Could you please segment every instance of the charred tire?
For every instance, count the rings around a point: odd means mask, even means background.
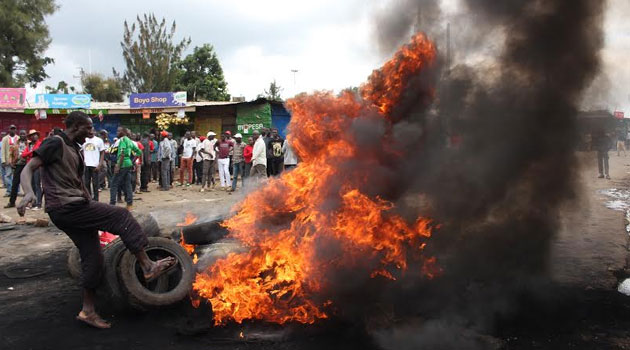
[[[71,277],[75,279],[80,279],[82,274],[81,269],[81,261],[79,252],[78,247],[74,246],[69,249],[67,256],[68,271]]]
[[[223,220],[222,218],[211,221],[186,226],[182,228],[182,233],[184,240],[187,244],[200,245],[212,244],[226,236],[228,231],[225,227],[221,226]]]
[[[160,236],[160,231],[158,223],[156,219],[150,214],[139,213],[141,214],[134,214],[134,217],[139,224],[142,228],[143,232],[149,237],[155,237]]]
[[[194,274],[192,260],[183,247],[172,240],[160,237],[149,237],[149,242],[145,249],[148,256],[154,261],[171,256],[177,258],[178,264],[159,278],[149,283],[145,282],[140,266],[135,256],[128,251],[124,253],[120,261],[119,274],[122,286],[128,299],[129,305],[138,309],[170,305],[180,301],[188,296],[191,290]],[[164,288],[165,278],[167,283],[167,288]]]

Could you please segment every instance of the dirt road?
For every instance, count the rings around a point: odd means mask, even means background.
[[[258,348],[314,349],[331,348],[377,348],[372,340],[360,330],[353,329],[340,335],[338,326],[324,325],[300,328],[300,335],[280,342],[240,341],[236,336],[244,327],[235,325],[222,328],[210,328],[210,311],[193,309],[185,302],[165,310],[141,314],[115,313],[109,305],[99,305],[104,315],[114,323],[114,329],[104,332],[90,329],[73,320],[80,306],[79,289],[76,282],[68,276],[65,263],[67,249],[71,246],[71,241],[54,227],[40,228],[22,226],[15,230],[0,232],[0,348],[5,349],[167,349],[190,349],[211,348],[215,349]],[[611,180],[598,179],[593,154],[581,154],[580,192],[562,214],[562,226],[551,248],[550,273],[557,286],[557,294],[553,301],[531,301],[525,305],[531,310],[539,310],[540,317],[523,319],[508,319],[499,326],[493,336],[500,340],[501,348],[509,349],[612,348],[628,348],[630,336],[630,298],[615,292],[617,279],[613,273],[626,267],[628,236],[625,231],[625,212],[605,207],[611,198],[601,192],[608,189],[630,189],[630,157],[618,157],[611,152]],[[189,211],[201,217],[224,213],[242,197],[241,193],[229,194],[219,191],[200,193],[197,187],[177,188],[169,192],[159,192],[153,182],[150,193],[140,194],[134,203],[134,211],[153,213],[164,230],[171,230]],[[8,278],[4,272],[18,267],[27,267],[43,275],[22,279]],[[190,336],[197,326],[210,330],[200,335]],[[46,217],[44,212],[28,212],[28,217]],[[2,213],[16,217],[14,209],[1,209]],[[109,199],[108,192],[101,192],[101,202]]]

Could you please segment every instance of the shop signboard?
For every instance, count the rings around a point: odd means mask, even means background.
[[[37,94],[36,97],[36,104],[45,106],[45,108],[50,109],[89,109],[91,104],[91,94]]]
[[[182,107],[186,106],[187,94],[184,90],[180,92],[169,92],[147,93],[143,93],[131,94],[130,99],[130,108],[133,109],[158,108],[165,107]]]
[[[237,107],[237,117],[236,115],[237,132],[243,134],[244,137],[251,135],[256,130],[260,131],[260,129],[266,128],[270,128],[272,124],[271,111],[270,105],[267,103],[262,104],[239,104]]]
[[[23,108],[26,98],[26,88],[0,88],[0,108]]]

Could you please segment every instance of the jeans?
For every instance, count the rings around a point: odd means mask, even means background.
[[[609,160],[608,151],[597,151],[598,166],[599,174],[602,175],[609,175]]]
[[[192,175],[193,163],[193,159],[192,157],[190,158],[182,158],[181,160],[180,173],[180,182],[183,186],[184,182],[184,171],[186,170],[188,173],[187,182],[188,184],[192,183]]]
[[[14,170],[11,187],[9,204],[11,205],[15,205],[16,200],[17,196],[20,186],[20,179],[21,173],[25,166],[25,164],[20,164],[22,165],[16,165],[16,167]]]
[[[34,191],[37,198],[37,201],[35,207],[41,208],[42,206],[42,201],[43,193],[41,183],[41,169],[37,169],[33,174],[32,179],[32,187]]]
[[[13,169],[10,164],[7,163],[2,165],[3,173],[3,182],[6,189],[6,193],[10,195],[12,185],[13,175]]]
[[[128,205],[132,205],[133,201],[132,187],[131,178],[131,173],[132,167],[128,167],[124,168],[121,168],[118,174],[114,174],[112,181],[112,185],[110,188],[110,205],[116,205],[117,194],[120,187],[125,192],[125,200]]]
[[[143,163],[141,167],[141,171],[140,190],[144,191],[148,190],[148,184],[151,180],[152,165],[156,163],[145,164]]]
[[[214,177],[214,160],[203,160],[203,169],[202,184],[201,182],[202,187],[209,187],[210,183],[215,184]]]
[[[221,187],[229,187],[232,185],[230,177],[229,168],[229,158],[219,158],[218,161],[219,174],[221,185]]]
[[[98,193],[99,185],[99,172],[96,171],[96,167],[87,166],[85,167],[84,178],[85,186],[95,202],[99,200],[99,191]]]
[[[161,162],[161,172],[160,176],[161,182],[161,188],[165,190],[171,189],[170,188],[170,178],[171,168],[170,159],[162,159]]]
[[[245,163],[244,161],[242,162],[234,163],[233,166],[233,175],[232,190],[236,189],[237,182],[239,174],[241,175],[242,185],[243,188],[244,186],[244,169]]]

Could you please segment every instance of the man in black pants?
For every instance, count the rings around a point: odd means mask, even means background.
[[[152,153],[150,149],[152,141],[149,137],[149,134],[145,132],[142,136],[141,143],[144,148],[142,156],[141,171],[141,177],[140,192],[150,192],[148,189],[148,184],[151,180],[152,176],[152,168],[154,163],[151,162],[152,157]]]
[[[153,262],[144,250],[148,242],[146,235],[131,214],[125,209],[91,200],[84,183],[84,165],[79,145],[84,143],[93,126],[90,118],[83,112],[76,111],[69,114],[65,121],[66,131],[46,139],[34,153],[33,158],[22,171],[21,180],[26,194],[16,209],[19,215],[23,217],[27,205],[36,201],[31,184],[31,179],[34,171],[41,168],[41,175],[46,204],[46,211],[53,223],[70,237],[79,250],[82,268],[83,306],[76,319],[98,328],[108,328],[112,326],[97,314],[94,303],[95,289],[100,281],[102,273],[103,257],[100,247],[98,230],[106,231],[120,236],[128,250],[137,257],[146,280],[153,280],[178,262],[172,257]]]

